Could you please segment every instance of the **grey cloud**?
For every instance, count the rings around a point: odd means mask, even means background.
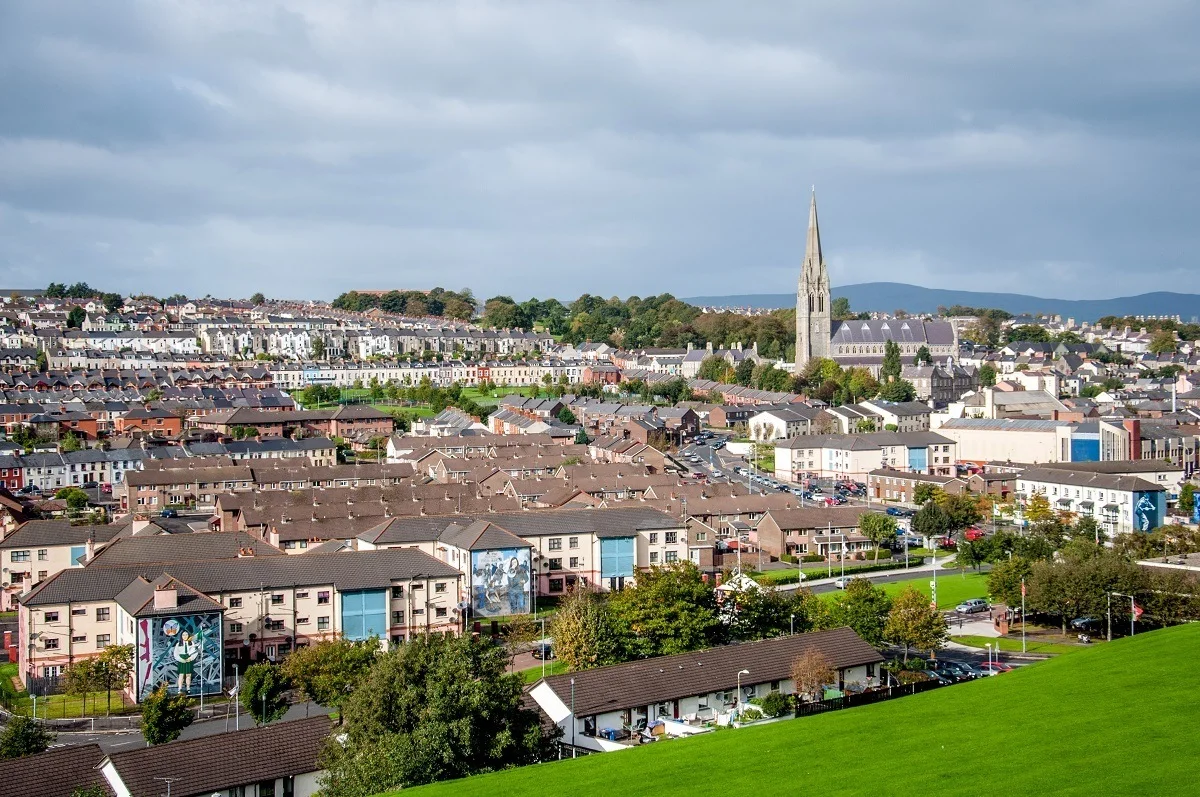
[[[329,297],[352,287],[473,287],[479,295],[784,292],[796,283],[809,183],[817,183],[835,285],[881,279],[1061,295],[1104,296],[1146,289],[1188,273],[1198,237],[1195,231],[1200,70],[1191,49],[1200,24],[1195,4],[1157,0],[1135,4],[860,2],[821,4],[678,2],[543,3],[181,0],[175,3],[12,0],[0,7],[0,279],[12,286],[78,279],[119,289]]]

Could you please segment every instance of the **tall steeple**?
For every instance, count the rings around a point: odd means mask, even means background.
[[[832,331],[829,278],[821,247],[815,192],[814,186],[811,199],[805,253],[797,293],[796,332],[796,373],[800,372],[811,359],[830,357]]]

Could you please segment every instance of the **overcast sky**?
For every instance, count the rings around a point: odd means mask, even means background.
[[[472,288],[477,295],[688,294],[792,292],[799,274],[810,186],[817,185],[825,251],[834,285],[884,280],[935,286],[1093,299],[1163,289],[1199,292],[1200,187],[1200,5],[1193,0],[1120,2],[701,2],[519,2],[304,0],[3,0],[0,4],[0,289],[78,280],[119,291],[330,298],[349,288]]]

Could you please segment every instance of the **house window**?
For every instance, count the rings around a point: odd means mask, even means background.
[[[47,611],[44,615],[44,622],[50,623],[57,622],[59,618],[59,613],[56,611]]]
[[[26,562],[30,561],[30,551],[26,550],[15,550],[10,552],[10,561],[15,562]]]
[[[421,616],[425,616],[425,610],[422,608],[415,608],[411,611],[414,617]]]
[[[549,570],[553,571],[562,569],[562,558],[552,558],[548,560],[548,564]]]
[[[275,593],[271,595],[270,601],[272,605],[278,605],[283,604],[284,600],[284,595],[281,593]]]
[[[284,630],[284,620],[267,620],[265,624],[266,630],[273,631],[279,631]]]
[[[243,623],[232,622],[229,627],[230,633],[241,633],[243,630]]]
[[[86,635],[72,635],[71,639],[72,643],[84,643],[87,639]]]
[[[44,561],[48,560],[48,549],[39,549],[37,555],[38,561]]]
[[[229,607],[234,608],[240,608],[242,605],[242,598],[238,597],[231,597],[229,600]]]
[[[317,627],[318,631],[325,631],[329,630],[330,626],[330,618],[327,616],[318,617],[317,623]]]
[[[579,546],[579,537],[568,537],[568,547],[571,549],[577,549]]]
[[[49,572],[45,570],[39,570],[37,576],[37,581],[41,581],[47,578]]]
[[[111,644],[111,634],[100,634],[96,636],[96,645],[97,649],[103,649],[107,647]]]
[[[550,538],[548,541],[548,549],[553,551],[562,550],[562,538]]]
[[[405,614],[403,610],[394,610],[392,613],[392,625],[404,625],[404,616]]]
[[[651,532],[649,535],[649,544],[658,544],[658,536],[659,536],[657,532]]]
[[[569,565],[571,569],[576,569],[580,567],[580,557],[570,557],[569,561]]]
[[[295,599],[299,600],[303,599],[307,599],[309,597],[309,593],[306,591],[302,591],[295,594]]]
[[[445,582],[439,582],[435,584],[435,593],[441,594],[446,592],[446,586],[447,586]]]
[[[561,593],[564,588],[564,579],[560,578],[551,578],[548,582],[549,591],[552,593]]]
[[[330,603],[330,591],[318,591],[317,596],[317,604],[326,604]]]
[[[706,541],[706,532],[696,532],[694,536],[695,536],[695,541],[702,542]]]
[[[274,779],[261,782],[257,785],[257,793],[256,797],[276,797],[275,784]]]
[[[72,616],[81,616],[86,615],[87,611],[86,608],[79,607],[81,608],[73,608],[71,612]]]
[[[678,533],[673,531],[668,531],[670,532],[665,532],[665,544],[673,544],[677,543]]]
[[[447,609],[443,607],[435,607],[435,618],[445,618],[447,615]]]
[[[44,650],[57,650],[59,647],[59,639],[55,638],[44,638]]]
[[[391,589],[391,597],[394,599],[402,599],[404,596],[404,586],[393,586]]]
[[[649,562],[652,564],[657,564],[659,561],[659,552],[655,551],[651,551],[649,554]]]
[[[100,607],[96,609],[96,621],[101,622],[109,621],[110,617],[110,608],[106,607]]]
[[[673,550],[665,551],[665,559],[666,563],[673,563],[678,562],[678,552]]]

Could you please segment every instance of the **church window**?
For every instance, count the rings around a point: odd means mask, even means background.
[[[823,295],[818,297],[818,312],[824,312],[824,306]]]

